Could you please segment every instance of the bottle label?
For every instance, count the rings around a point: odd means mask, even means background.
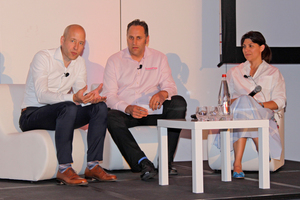
[[[230,114],[230,110],[229,103],[228,101],[224,101],[222,105],[222,113],[225,115],[229,115]]]

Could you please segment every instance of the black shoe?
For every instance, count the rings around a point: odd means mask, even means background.
[[[147,159],[145,159],[141,161],[140,165],[142,170],[141,171],[142,173],[140,177],[141,177],[141,179],[145,181],[153,178],[157,173],[157,172],[154,167],[153,163]]]
[[[178,175],[177,169],[171,165],[169,165],[169,175]]]

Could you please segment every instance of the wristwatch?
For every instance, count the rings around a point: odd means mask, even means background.
[[[261,101],[261,105],[264,109],[264,105]]]

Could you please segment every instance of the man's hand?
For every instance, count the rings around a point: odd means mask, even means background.
[[[77,93],[73,94],[73,101],[77,103],[83,103],[85,104],[89,102],[92,98],[91,96],[94,94],[86,95],[84,97],[84,93],[87,89],[87,84],[84,88],[80,89]]]
[[[168,96],[168,92],[163,90],[164,91],[161,91],[153,95],[151,99],[150,98],[149,106],[152,110],[156,110],[161,108],[162,105],[166,98],[167,100]]]
[[[89,94],[92,93],[94,94],[94,97],[90,102],[93,104],[101,102],[105,102],[107,98],[108,97],[103,97],[99,95],[100,91],[102,90],[103,84],[102,82],[97,88],[90,92],[89,93]]]
[[[87,89],[87,86],[86,86],[78,91],[77,93],[73,95],[73,101],[77,103],[85,103],[83,104],[90,103],[98,103],[106,100],[106,97],[101,97],[99,94],[99,92],[102,88],[103,84],[100,84],[96,89],[90,92],[85,95],[84,94]]]
[[[143,117],[146,117],[148,114],[148,110],[142,107],[135,105],[130,105],[126,107],[125,112],[125,113],[129,114],[133,117],[139,119]]]

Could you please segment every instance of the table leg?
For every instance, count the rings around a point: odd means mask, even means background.
[[[192,171],[193,193],[202,193],[204,192],[203,181],[203,156],[202,133],[202,129],[196,129],[198,130],[193,129],[191,130],[192,136]]]
[[[232,180],[231,177],[231,165],[230,146],[230,131],[229,129],[226,131],[220,131],[221,143],[221,180],[225,182],[228,182]]]
[[[167,128],[163,127],[158,127],[159,139],[158,137],[159,153],[159,185],[168,185],[169,183],[168,164],[168,150],[167,146],[168,146],[167,132]]]
[[[264,189],[270,189],[270,179],[269,160],[269,127],[258,128],[259,140],[259,188]]]

